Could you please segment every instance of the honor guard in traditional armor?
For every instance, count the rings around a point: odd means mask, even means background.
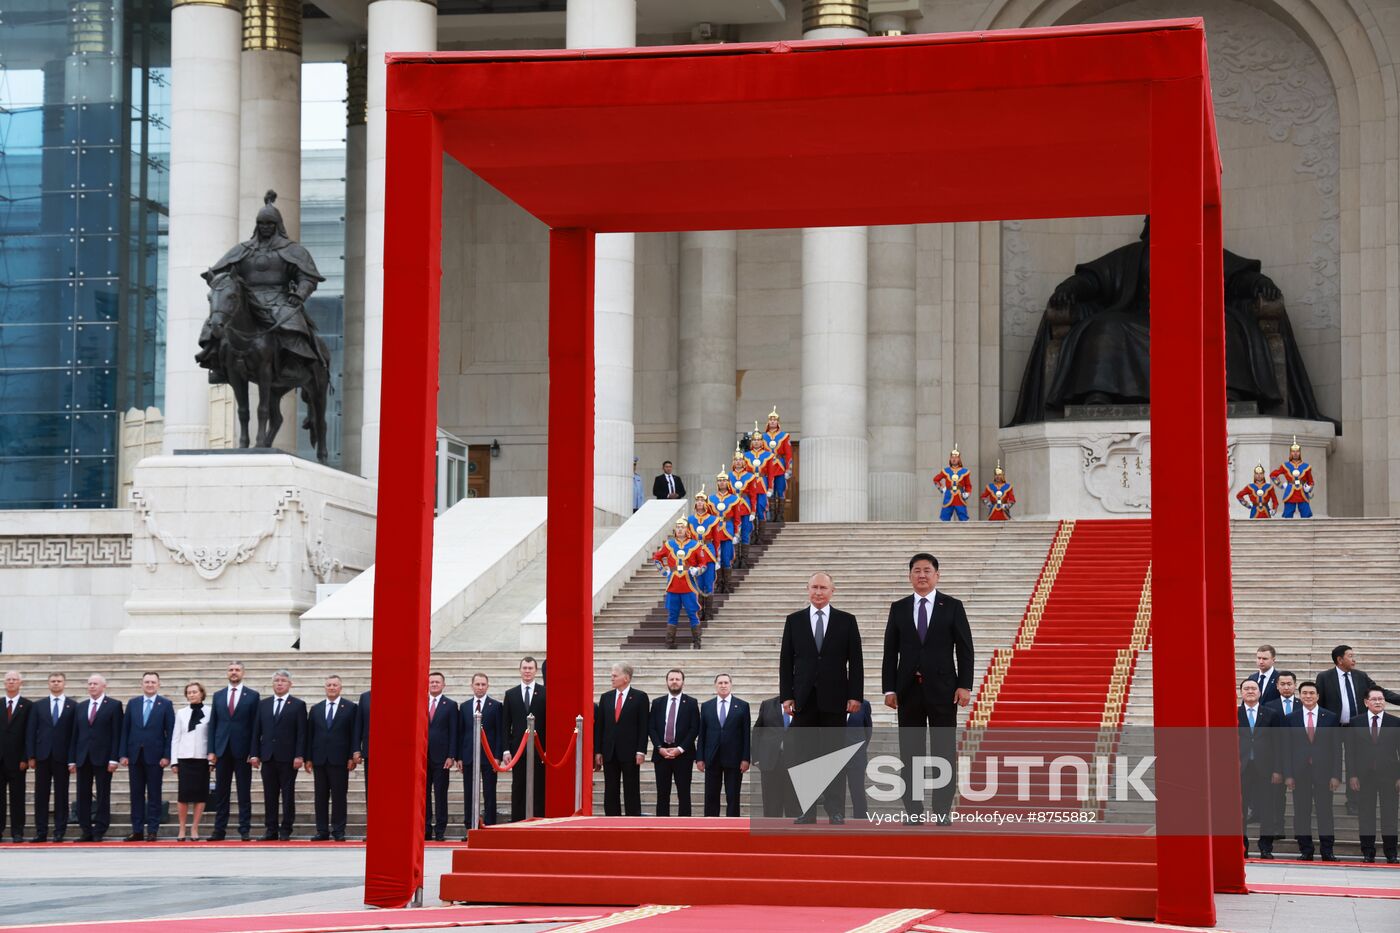
[[[944,522],[952,521],[955,516],[959,522],[968,522],[967,502],[971,499],[972,491],[970,471],[963,466],[960,452],[955,445],[950,452],[948,465],[934,477],[934,485],[943,494],[942,505],[939,518]]]
[[[768,416],[764,437],[768,447],[781,469],[774,473],[770,493],[770,502],[773,520],[781,523],[784,519],[787,481],[793,464],[793,448],[789,433],[781,429],[779,413],[775,405]]]
[[[667,616],[666,647],[675,650],[677,627],[680,610],[684,609],[688,617],[693,648],[701,648],[701,641],[697,579],[710,559],[708,549],[691,535],[688,520],[683,517],[676,521],[672,535],[651,558],[666,580],[665,601]]]
[[[1295,435],[1289,450],[1289,459],[1269,474],[1282,491],[1283,519],[1294,518],[1295,510],[1300,518],[1312,518],[1310,503],[1315,487],[1315,482],[1309,464],[1302,459],[1301,449]]]
[[[740,540],[743,519],[748,509],[745,499],[733,490],[727,472],[722,470],[716,477],[717,491],[709,497],[710,508],[718,520],[712,533],[719,565],[718,578],[718,593],[732,593],[731,571],[734,565],[735,550]]]
[[[1253,472],[1253,481],[1242,488],[1236,495],[1237,501],[1249,508],[1249,519],[1269,519],[1278,511],[1279,501],[1273,486],[1268,480],[1263,465],[1258,463]]]
[[[743,452],[736,443],[736,447],[727,476],[730,486],[743,499],[745,506],[739,525],[738,550],[734,566],[739,569],[747,567],[748,548],[754,531],[754,512],[756,497],[756,490],[753,486],[754,477]]]
[[[1013,487],[1008,482],[998,459],[994,475],[994,480],[985,487],[980,497],[988,511],[987,519],[993,521],[1005,521],[1011,518],[1010,508],[1016,503]]]
[[[749,438],[749,449],[744,455],[751,471],[758,480],[749,487],[758,493],[753,497],[754,521],[763,524],[768,518],[769,495],[773,475],[778,469],[775,457],[768,448],[766,438],[754,421],[754,429]]]
[[[713,535],[720,522],[710,509],[709,501],[702,484],[701,490],[694,496],[692,516],[687,520],[693,538],[709,551],[709,560],[702,573],[696,579],[701,610],[700,615],[701,620],[710,620],[712,612],[712,600],[717,572],[717,555]]]

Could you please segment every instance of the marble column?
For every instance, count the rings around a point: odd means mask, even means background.
[[[632,514],[632,461],[634,450],[634,346],[635,236],[631,234],[603,234],[595,239],[595,407],[594,508],[613,516],[624,517]],[[568,48],[618,48],[636,45],[636,0],[572,0],[566,6],[566,44]]]
[[[378,472],[381,405],[383,306],[384,180],[386,148],[386,68],[383,56],[390,51],[435,51],[437,43],[437,11],[435,3],[424,0],[371,0],[368,10],[365,158],[363,360],[361,377],[363,381],[359,471],[364,477],[377,480]]]
[[[347,57],[346,193],[344,264],[344,326],[342,424],[342,466],[347,472],[360,473],[361,457],[361,434],[364,410],[365,255],[366,103],[367,53],[365,42],[356,42]]]
[[[240,126],[239,227],[243,238],[250,236],[267,192],[276,191],[276,204],[291,239],[299,239],[301,170],[301,4],[296,0],[244,0],[241,81],[242,102]],[[287,392],[281,400],[282,426],[272,443],[279,449],[296,452],[299,425],[297,392]],[[256,413],[256,387],[250,392],[250,403]]]
[[[869,515],[869,448],[867,418],[867,229],[863,227],[807,228],[802,231],[802,380],[800,478],[801,520],[811,522],[865,522]],[[868,25],[866,1],[806,0],[803,13],[804,39],[828,39],[866,36]]]
[[[678,432],[677,467],[688,490],[698,491],[704,483],[712,492],[715,475],[730,459],[735,442],[737,346],[737,233],[731,230],[680,233],[680,262],[678,390]]]
[[[199,275],[239,240],[240,90],[242,17],[237,0],[175,0],[171,16],[171,110],[166,347],[164,453],[209,446],[209,397],[207,372],[194,362],[199,332],[208,310],[207,287]]]
[[[916,521],[915,289],[916,265],[914,225],[869,227],[868,343],[867,348],[868,375],[869,487],[869,519],[875,521]]]

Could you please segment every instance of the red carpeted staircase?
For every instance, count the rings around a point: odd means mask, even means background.
[[[961,752],[971,761],[967,784],[976,794],[963,794],[958,812],[1077,812],[1103,818],[1103,801],[1097,796],[1093,756],[1112,756],[1117,747],[1130,682],[1139,652],[1147,646],[1150,622],[1151,525],[1148,520],[1087,520],[1062,522],[1011,649],[997,650],[970,714]],[[1084,804],[1075,792],[1075,771],[1063,771],[1058,800],[1047,768],[1031,768],[1023,794],[1017,773],[1006,765],[1007,756],[1033,756],[1049,760],[1063,755],[1084,756],[1092,799]]]

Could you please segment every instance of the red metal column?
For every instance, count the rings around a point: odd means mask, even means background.
[[[388,415],[381,421],[380,468],[375,569],[372,681],[375,687],[371,724],[375,776],[370,788],[365,903],[386,908],[406,906],[422,883],[427,710],[422,702],[429,665],[431,568],[435,470],[434,461],[438,384],[442,142],[439,122],[432,113],[389,110],[387,117],[386,232],[384,251],[384,314],[382,405]]]
[[[1165,467],[1175,458],[1195,463],[1201,454],[1203,401],[1202,362],[1202,162],[1205,95],[1203,78],[1155,82],[1151,96],[1151,348],[1152,448],[1158,469],[1153,470],[1153,589],[1168,598],[1154,601],[1154,719],[1157,730],[1157,921],[1208,926],[1215,921],[1211,845],[1201,814],[1209,807],[1205,704],[1183,702],[1170,680],[1184,671],[1206,669],[1206,610],[1204,502],[1219,490],[1193,482],[1183,488],[1180,472]]]
[[[557,229],[550,232],[548,481],[547,596],[547,656],[550,661],[546,691],[547,755],[561,767],[547,767],[545,816],[567,816],[574,812],[576,763],[568,751],[577,715],[585,717],[580,750],[583,760],[584,789],[581,812],[591,814],[593,674],[592,601],[594,418],[594,233],[583,229]]]

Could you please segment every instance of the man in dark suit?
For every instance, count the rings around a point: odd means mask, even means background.
[[[489,696],[489,678],[485,673],[479,672],[472,676],[472,698],[460,704],[461,718],[459,733],[461,740],[458,770],[463,773],[464,787],[464,822],[467,830],[471,829],[473,812],[479,813],[481,825],[494,825],[497,821],[497,776],[475,731],[475,718],[479,712],[481,719],[481,733],[490,749],[491,754],[499,760],[504,744],[504,709],[502,703]],[[479,760],[479,784],[472,770],[473,760]],[[479,785],[480,791],[480,801],[476,799]]]
[[[640,765],[645,758],[648,736],[648,698],[645,693],[630,687],[633,671],[629,664],[618,662],[611,667],[611,679],[614,688],[600,695],[594,722],[594,768],[604,773],[604,811],[607,816],[641,816]]]
[[[728,673],[721,673],[714,678],[716,696],[700,706],[697,767],[705,775],[704,792],[704,817],[720,816],[720,792],[723,787],[725,801],[725,816],[740,817],[741,785],[743,776],[749,769],[752,756],[750,709],[745,701],[731,694],[732,680]]]
[[[789,748],[788,741],[792,716],[783,707],[781,697],[775,696],[761,702],[758,716],[752,731],[752,761],[761,771],[760,786],[763,816],[767,818],[792,817],[800,815],[788,768],[795,757],[795,743]]]
[[[69,754],[76,713],[76,702],[65,695],[66,675],[56,672],[48,677],[49,694],[37,704],[29,717],[26,733],[25,748],[30,768],[35,774],[35,813],[36,835],[29,841],[42,844],[48,841],[51,791],[54,807],[54,842],[63,842],[69,820]]]
[[[1260,703],[1266,705],[1279,698],[1278,677],[1279,673],[1275,666],[1276,656],[1275,648],[1271,645],[1266,644],[1260,646],[1256,652],[1257,672],[1249,676],[1260,688]]]
[[[671,788],[673,781],[677,792],[677,816],[687,817],[691,815],[691,787],[700,719],[699,703],[694,698],[684,693],[684,672],[674,668],[667,672],[667,696],[652,700],[648,725],[648,732],[653,748],[652,758],[657,788],[657,816],[669,816]]]
[[[425,808],[425,840],[444,841],[448,818],[448,794],[451,772],[458,756],[458,729],[460,712],[457,703],[444,695],[445,677],[441,672],[432,672],[428,679],[428,729]]]
[[[325,699],[315,704],[309,711],[307,725],[307,743],[304,768],[313,775],[316,832],[311,841],[345,841],[349,775],[355,768],[358,737],[358,711],[355,704],[341,698],[342,682],[339,676],[331,675],[325,679]]]
[[[539,742],[546,748],[545,687],[536,681],[537,663],[533,657],[527,655],[519,664],[520,682],[506,691],[503,702],[505,717],[505,749],[501,757],[502,767],[510,767],[514,755],[519,752],[523,758],[527,753],[522,747],[529,716],[534,715],[534,725]],[[511,814],[512,822],[526,819],[526,763],[522,761],[512,769]],[[543,817],[545,793],[544,787],[545,773],[543,761],[536,748],[534,757],[533,798],[529,812],[532,817]]]
[[[125,842],[157,841],[162,813],[161,791],[164,772],[170,761],[175,712],[171,701],[159,695],[160,678],[156,672],[144,672],[142,679],[142,694],[129,701],[124,718],[119,751],[120,763],[128,768],[132,831]]]
[[[863,660],[860,634],[855,616],[830,606],[835,584],[830,575],[820,570],[808,579],[809,605],[786,617],[780,648],[779,682],[784,712],[792,716],[791,726],[800,731],[792,737],[797,740],[799,761],[808,761],[843,748],[845,713],[859,711],[863,690]],[[839,778],[829,782],[821,798],[830,823],[844,824],[846,780]],[[815,801],[796,821],[803,824],[816,822]]]
[[[1381,687],[1372,685],[1365,694],[1365,711],[1352,721],[1347,733],[1347,754],[1353,766],[1349,782],[1357,794],[1360,844],[1363,862],[1375,862],[1378,806],[1380,813],[1380,831],[1385,859],[1390,864],[1400,863],[1400,840],[1397,815],[1400,810],[1400,734],[1400,719],[1385,712],[1386,693]]]
[[[250,766],[259,769],[263,788],[265,832],[260,841],[290,840],[295,820],[295,779],[304,764],[305,737],[308,713],[305,702],[291,695],[292,681],[290,673],[284,669],[274,672],[272,683],[273,695],[262,699],[259,704],[251,735]]]
[[[1300,702],[1294,706],[1287,720],[1289,729],[1284,760],[1285,785],[1292,793],[1294,805],[1294,832],[1301,860],[1313,860],[1312,815],[1316,813],[1322,861],[1335,861],[1333,796],[1341,786],[1341,731],[1337,715],[1319,706],[1317,684],[1305,680],[1298,689]]]
[[[367,690],[361,693],[357,706],[357,757],[363,766],[366,795],[368,796],[369,768],[370,707],[371,691]]]
[[[0,838],[3,838],[8,814],[11,840],[16,843],[24,841],[25,817],[25,774],[29,767],[29,756],[26,749],[28,721],[32,705],[31,701],[20,694],[23,682],[22,674],[13,670],[4,674],[4,710],[0,717]]]
[[[872,710],[869,701],[862,699],[860,711],[846,714],[846,727],[848,735],[847,745],[861,742],[861,747],[846,766],[847,783],[851,799],[851,815],[854,820],[867,820],[867,801],[865,786],[869,744],[873,733]]]
[[[681,478],[673,473],[673,466],[670,460],[663,462],[662,473],[656,476],[653,483],[652,496],[656,499],[684,499],[686,495],[686,490]]]
[[[932,790],[932,812],[938,821],[948,821],[957,784],[956,759],[957,708],[970,702],[975,653],[969,622],[962,602],[937,590],[939,563],[935,555],[920,552],[909,560],[909,580],[914,593],[891,604],[885,631],[882,666],[882,689],[885,705],[896,710],[902,771],[905,781],[904,802],[905,812],[914,815],[923,812],[922,783],[915,799],[915,786],[922,777],[914,773],[914,759],[927,754],[929,730],[933,730],[933,756],[946,762],[952,779],[944,786]]]
[[[1249,847],[1248,832],[1249,812],[1255,812],[1260,822],[1258,846],[1260,858],[1273,859],[1272,848],[1274,839],[1282,830],[1274,824],[1271,785],[1282,783],[1282,757],[1278,748],[1282,735],[1276,715],[1259,704],[1260,691],[1256,680],[1251,676],[1242,681],[1240,686],[1241,704],[1237,712],[1241,794],[1243,803],[1243,841],[1247,856]]]
[[[1270,701],[1263,700],[1261,691],[1261,705],[1274,714],[1279,730],[1289,729],[1293,711],[1301,706],[1296,694],[1297,677],[1292,671],[1276,670],[1270,681],[1276,692],[1276,698]],[[1281,837],[1286,829],[1286,808],[1287,792],[1285,784],[1270,784],[1270,805],[1273,811],[1273,824]],[[1292,734],[1285,731],[1278,738],[1279,755],[1286,756],[1288,751],[1287,743]],[[1280,761],[1281,770],[1286,762]]]
[[[77,705],[69,750],[69,772],[77,774],[78,820],[81,832],[79,842],[101,842],[110,824],[110,793],[113,773],[117,770],[121,739],[123,714],[121,702],[105,696],[106,680],[101,674],[94,674],[87,680],[88,699]],[[94,814],[92,797],[95,783],[97,800]]]
[[[245,666],[240,660],[227,664],[227,686],[215,692],[210,703],[208,731],[209,751],[208,758],[214,770],[215,782],[214,804],[215,818],[210,841],[225,840],[230,814],[230,800],[235,783],[238,797],[238,831],[242,841],[248,841],[251,834],[252,804],[252,770],[249,760],[252,755],[252,734],[260,700],[258,692],[244,684]]]
[[[1315,678],[1318,688],[1320,705],[1338,715],[1340,724],[1345,727],[1365,713],[1365,697],[1372,686],[1379,686],[1363,671],[1357,669],[1354,651],[1350,645],[1340,644],[1331,651],[1334,668],[1318,673]],[[1349,814],[1357,813],[1356,794],[1348,780],[1346,787],[1346,809]],[[1345,777],[1353,773],[1349,760],[1350,746],[1343,743],[1343,773]],[[1388,690],[1382,690],[1385,700],[1393,704],[1400,704],[1400,695]]]

